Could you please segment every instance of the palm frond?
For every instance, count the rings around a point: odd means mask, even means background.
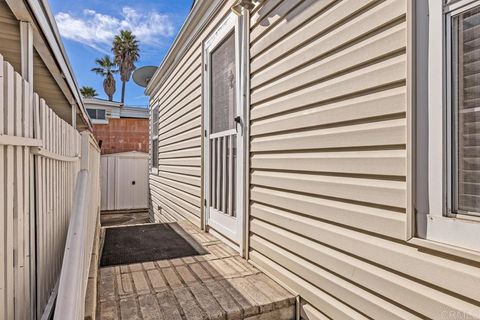
[[[80,92],[83,98],[93,98],[97,96],[98,96],[98,94],[94,88],[88,86],[84,86],[80,88]]]
[[[116,86],[114,77],[113,75],[119,72],[117,65],[113,59],[109,55],[105,55],[104,57],[95,59],[95,64],[98,65],[90,70],[104,78],[103,84],[104,90],[110,100],[113,100],[113,95],[116,89],[115,86]]]
[[[92,68],[91,71],[96,73],[97,74],[101,76],[105,76],[105,70],[103,68],[99,67],[94,67],[96,68]]]
[[[120,30],[119,34],[115,36],[112,45],[112,51],[114,55],[114,62],[118,65],[121,78],[123,83],[122,92],[122,103],[124,100],[124,91],[125,83],[129,81],[132,73],[136,68],[135,63],[140,57],[140,53],[139,42],[136,37],[131,31],[127,30]]]

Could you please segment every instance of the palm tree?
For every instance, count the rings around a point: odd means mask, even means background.
[[[80,92],[83,98],[86,99],[90,98],[94,98],[98,96],[98,94],[94,88],[88,86],[84,86],[80,88]]]
[[[120,74],[122,83],[122,87],[121,102],[124,103],[126,82],[129,82],[132,72],[136,69],[135,63],[139,58],[139,52],[140,52],[138,39],[136,41],[136,36],[131,33],[133,32],[126,30],[120,30],[119,35],[116,35],[113,41],[112,47],[112,51],[115,57],[115,62],[119,67]]]
[[[109,101],[113,101],[113,96],[116,90],[116,82],[114,78],[114,74],[118,73],[118,69],[116,69],[116,65],[109,55],[106,55],[102,58],[96,59],[95,62],[98,67],[93,68],[90,70],[104,78],[103,85],[104,90],[108,97]]]

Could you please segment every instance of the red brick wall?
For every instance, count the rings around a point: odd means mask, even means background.
[[[94,124],[93,127],[94,134],[98,142],[102,141],[101,154],[108,154],[132,151],[136,151],[148,153],[149,140],[149,123],[148,119],[139,119],[121,118],[119,119],[109,119],[109,124]]]

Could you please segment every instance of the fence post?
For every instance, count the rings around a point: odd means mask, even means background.
[[[85,131],[81,133],[81,170],[89,170],[90,144],[90,133],[87,131]]]
[[[77,105],[74,103],[71,104],[72,115],[71,115],[72,117],[71,126],[76,129],[77,125],[76,126],[77,109]]]

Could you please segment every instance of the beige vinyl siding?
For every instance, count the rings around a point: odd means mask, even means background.
[[[54,111],[64,120],[71,123],[71,105],[61,90],[54,76],[49,70],[37,51],[34,48],[33,55],[33,85],[36,92],[46,100]]]
[[[35,48],[33,51],[33,88],[40,96],[46,100],[51,108],[64,120],[71,123],[71,105],[65,97],[54,77],[42,59]],[[21,72],[21,52],[20,29],[20,23],[15,16],[8,5],[5,0],[0,0],[0,52],[4,57],[14,68],[16,72]],[[57,79],[61,79],[62,75],[56,74]]]
[[[175,221],[179,219],[187,219],[200,227],[202,200],[202,132],[202,43],[229,11],[232,1],[226,1],[224,5],[215,16],[197,36],[187,50],[183,51],[182,56],[177,58],[178,64],[173,67],[170,73],[152,95],[151,106],[159,104],[159,159],[158,174],[150,174],[151,215],[155,221]]]
[[[480,266],[439,253],[419,250],[405,242],[407,197],[407,83],[407,0],[374,1],[370,0],[285,0],[281,1],[267,0],[251,14],[250,53],[251,57],[250,162],[250,260],[300,295],[302,300],[302,315],[307,319],[403,319],[440,318],[453,309],[464,317],[480,318]]]
[[[17,72],[21,70],[20,41],[20,24],[9,7],[5,0],[0,0],[0,31],[1,29],[0,38],[0,54],[2,54],[5,60],[9,62],[14,68]]]

